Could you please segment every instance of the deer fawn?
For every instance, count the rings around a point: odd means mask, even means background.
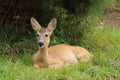
[[[36,31],[37,35],[37,40],[39,45],[39,49],[33,56],[34,67],[37,68],[45,66],[50,67],[60,67],[64,65],[77,64],[78,62],[78,60],[85,61],[89,61],[92,55],[88,52],[85,48],[77,46],[72,46],[64,44],[60,44],[53,46],[52,46],[48,48],[49,43],[50,41],[50,37],[54,29],[56,28],[57,22],[56,18],[53,18],[49,23],[47,27],[48,28],[45,28],[41,27],[41,26],[37,21],[36,19],[32,17],[31,20],[31,24],[33,29]]]

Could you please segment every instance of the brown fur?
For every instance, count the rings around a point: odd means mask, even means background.
[[[34,67],[36,68],[48,66],[46,67],[61,67],[65,65],[77,64],[80,61],[78,60],[84,61],[88,61],[90,60],[92,56],[85,48],[77,46],[72,46],[64,44],[60,44],[53,46],[52,46],[48,48],[49,43],[50,39],[50,36],[55,28],[57,23],[55,22],[57,22],[55,18],[50,21],[50,23],[49,23],[47,28],[42,28],[38,22],[33,18],[31,18],[31,23],[33,28],[36,32],[38,35],[39,33],[38,42],[41,41],[45,44],[43,45],[45,46],[39,47],[39,49],[33,56]],[[48,36],[49,37],[45,37],[46,33]],[[42,38],[39,37],[41,36]]]

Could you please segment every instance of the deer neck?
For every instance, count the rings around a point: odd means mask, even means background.
[[[48,46],[44,46],[43,48],[39,48],[40,55],[44,58],[48,57]]]

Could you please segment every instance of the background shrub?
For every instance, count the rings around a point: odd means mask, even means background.
[[[13,52],[21,53],[19,52],[21,51],[25,51],[21,49],[27,49],[36,50],[37,48],[37,44],[35,38],[34,30],[31,27],[30,23],[30,19],[32,16],[36,18],[42,26],[47,26],[49,21],[52,19],[50,18],[56,17],[58,21],[58,25],[52,36],[50,46],[55,44],[62,43],[70,44],[75,45],[92,46],[91,44],[83,43],[83,38],[85,41],[87,35],[95,30],[99,25],[99,24],[102,19],[101,15],[103,14],[107,6],[116,1],[114,0],[90,0],[46,0],[24,0],[26,1],[18,0],[0,0],[0,10],[1,8],[0,15],[0,44],[6,44],[13,48]],[[9,47],[5,45],[6,46],[1,45],[1,47]]]

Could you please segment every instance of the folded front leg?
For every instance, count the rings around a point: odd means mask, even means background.
[[[52,61],[48,63],[48,67],[52,68],[50,67],[55,68],[59,68],[63,66],[64,65],[64,61],[60,60],[56,61],[58,60],[49,60]]]

